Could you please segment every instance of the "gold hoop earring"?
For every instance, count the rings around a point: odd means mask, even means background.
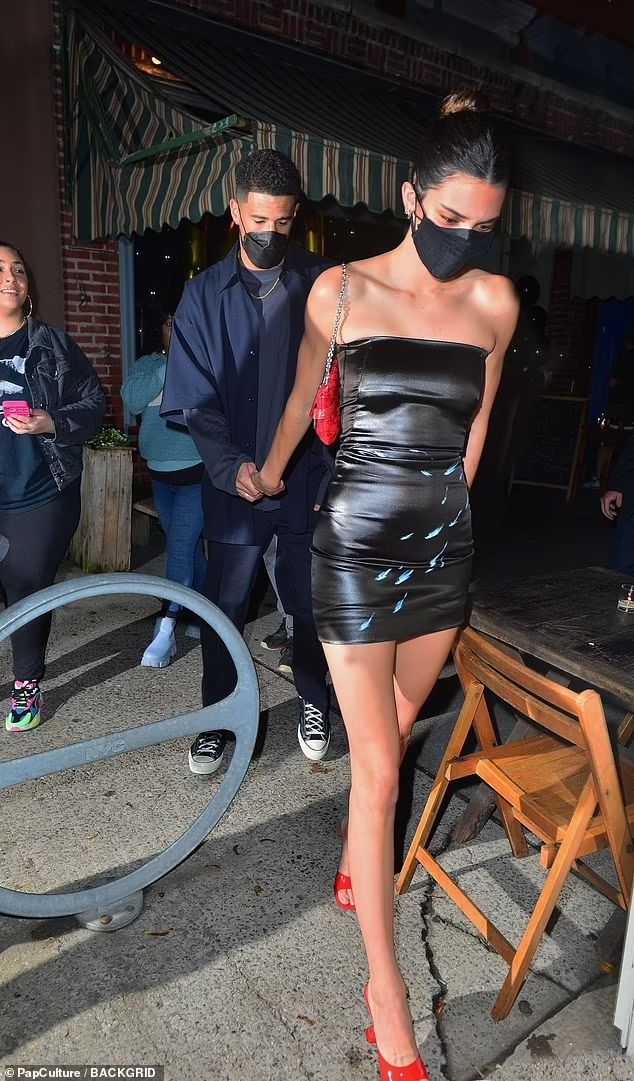
[[[29,294],[28,296],[27,294],[27,299],[29,303],[30,306],[28,314],[24,315],[25,319],[27,319],[31,317],[33,312],[33,304],[32,299]]]

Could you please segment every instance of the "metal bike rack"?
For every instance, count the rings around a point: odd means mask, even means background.
[[[161,598],[180,604],[203,619],[224,640],[237,672],[237,685],[232,694],[220,702],[174,718],[153,722],[47,752],[36,753],[0,764],[0,790],[81,766],[205,731],[224,730],[235,734],[236,746],[228,768],[216,793],[192,825],[173,843],[132,872],[93,887],[67,893],[45,894],[24,893],[0,887],[0,913],[14,917],[47,918],[74,915],[85,926],[95,930],[117,930],[137,917],[143,906],[143,889],[167,874],[191,855],[225,814],[246,774],[254,749],[259,721],[259,694],[257,677],[251,656],[239,632],[216,606],[191,589],[155,576],[118,573],[74,579],[49,587],[8,608],[0,617],[0,642],[31,621],[69,603],[110,595],[134,594]]]

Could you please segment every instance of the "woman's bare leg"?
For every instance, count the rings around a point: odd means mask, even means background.
[[[434,687],[445,663],[456,634],[456,628],[423,636],[397,644],[394,678],[394,691],[400,737],[400,754],[401,762],[406,751],[414,724],[424,704]],[[347,839],[347,817],[341,823],[342,847],[339,870],[342,874],[349,875],[349,863]],[[339,900],[344,903],[354,904],[354,890],[338,890]]]
[[[349,807],[348,839],[351,875],[358,918],[368,958],[376,1035],[382,1055],[394,1065],[407,1065],[416,1058],[417,1050],[402,977],[396,959],[394,944],[394,818],[398,789],[401,748],[394,690],[395,642],[364,645],[325,645],[326,655],[349,738],[352,782]]]
[[[422,708],[432,691],[447,659],[457,632],[454,628],[411,639],[397,644],[394,680],[395,696],[403,758],[406,751],[414,724]]]

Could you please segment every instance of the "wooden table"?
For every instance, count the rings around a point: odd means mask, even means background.
[[[479,590],[474,594],[470,622],[473,627],[545,663],[552,669],[558,669],[612,695],[626,710],[634,711],[634,614],[617,611],[620,586],[626,580],[621,574],[601,568],[584,568],[578,570],[503,583],[496,587]]]
[[[585,568],[567,572],[512,581],[475,591],[469,622],[473,627],[541,663],[534,665],[544,671],[558,670],[568,677],[576,677],[589,686],[608,693],[623,707],[624,713],[634,713],[634,613],[622,613],[617,608],[620,586],[625,580],[622,575],[602,568]],[[454,831],[452,840],[462,844],[477,834],[495,808],[488,790],[483,785]],[[619,923],[611,921],[597,948],[604,962],[615,948]],[[626,717],[618,733],[622,742],[628,742],[634,729],[634,719]],[[521,739],[532,726],[524,718],[519,720],[509,740]],[[624,917],[620,915],[620,927],[622,932]]]

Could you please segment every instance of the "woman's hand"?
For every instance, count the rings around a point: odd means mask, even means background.
[[[56,430],[54,422],[49,413],[42,409],[38,408],[33,411],[32,415],[28,417],[10,416],[6,417],[6,426],[17,435],[55,435]]]
[[[264,496],[270,497],[274,497],[280,494],[285,490],[285,483],[280,479],[276,481],[270,480],[264,471],[260,471],[254,470],[251,474],[251,480],[256,489]]]

